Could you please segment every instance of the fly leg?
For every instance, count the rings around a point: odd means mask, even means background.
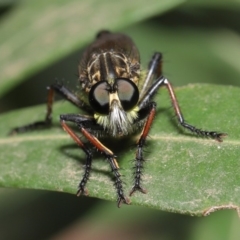
[[[61,124],[63,128],[71,137],[84,152],[85,152],[86,156],[86,161],[84,173],[83,177],[79,184],[77,194],[77,196],[80,196],[81,194],[88,195],[88,191],[85,187],[89,178],[91,169],[92,161],[92,154],[91,150],[86,147],[85,145],[80,139],[71,129],[64,121],[61,121]]]
[[[135,191],[139,191],[146,194],[146,190],[142,188],[141,184],[142,176],[142,172],[144,160],[143,155],[143,147],[144,145],[155,115],[156,113],[156,103],[150,101],[156,94],[159,88],[165,86],[167,89],[172,102],[173,107],[179,123],[186,129],[198,135],[205,137],[210,137],[220,142],[221,142],[223,137],[227,135],[225,133],[221,133],[214,131],[208,131],[197,128],[192,125],[188,124],[184,119],[183,114],[182,114],[175,94],[173,88],[171,84],[165,77],[161,75],[162,73],[161,67],[162,63],[162,55],[159,53],[155,53],[150,63],[147,77],[143,87],[142,95],[138,104],[139,110],[139,120],[144,119],[146,116],[146,121],[143,130],[137,143],[137,148],[135,162],[134,181],[134,185],[130,192],[130,197]],[[153,76],[157,76],[157,80],[153,81]],[[151,84],[149,88],[149,84]]]
[[[134,175],[134,185],[131,190],[130,193],[130,197],[135,191],[139,191],[143,193],[144,193],[148,192],[141,186],[142,176],[142,172],[144,160],[143,155],[143,148],[147,137],[154,119],[154,117],[156,113],[156,103],[154,102],[150,102],[147,108],[147,109],[149,112],[148,116],[146,121],[139,139],[137,143],[137,148],[135,160],[135,165],[134,170],[135,168]]]
[[[119,208],[122,203],[129,204],[130,200],[126,197],[125,196],[123,189],[122,183],[121,176],[118,170],[119,168],[116,158],[116,157],[112,151],[105,146],[93,135],[88,131],[84,125],[86,125],[87,124],[82,121],[82,117],[80,115],[72,114],[68,114],[64,115],[61,115],[60,118],[61,124],[63,128],[73,139],[85,152],[87,154],[87,158],[89,158],[89,162],[91,163],[91,156],[82,145],[82,143],[78,136],[76,135],[66,123],[67,120],[76,124],[80,130],[82,134],[99,152],[105,156],[110,165],[110,166],[115,178],[115,185],[117,192],[117,204]],[[80,186],[79,190],[77,194],[80,195],[83,190],[81,187],[82,185],[85,186],[87,180],[89,175],[87,170],[85,170],[85,173],[82,181],[81,181],[79,186]],[[89,168],[88,167],[90,173],[91,164],[90,163]],[[88,127],[92,126],[88,123]]]
[[[139,109],[143,109],[151,100],[156,94],[159,88],[165,86],[167,89],[172,102],[173,107],[178,121],[182,127],[194,133],[203,137],[209,137],[214,139],[220,142],[222,141],[222,137],[226,136],[227,134],[214,131],[210,131],[204,130],[197,128],[194,126],[187,123],[184,118],[182,113],[172,86],[170,82],[162,75],[155,80],[156,81],[152,81],[151,80],[152,84],[143,95],[138,103]],[[162,55],[159,53],[155,53],[150,63],[149,70],[147,78],[152,78],[153,76],[157,76],[162,73],[161,71],[162,59]]]
[[[82,101],[63,85],[58,83],[55,83],[48,87],[47,88],[48,92],[47,101],[47,110],[46,114],[45,119],[41,121],[37,121],[23,126],[17,127],[13,129],[10,131],[9,135],[12,135],[29,131],[32,131],[38,129],[42,129],[49,128],[52,124],[52,109],[54,98],[54,94],[56,93],[62,96],[62,97],[70,102],[76,106],[84,110],[89,113],[92,113],[92,111],[89,107],[85,105],[83,101]]]
[[[166,86],[170,96],[175,113],[177,117],[178,121],[182,127],[200,136],[205,137],[209,137],[214,139],[219,142],[223,142],[222,137],[226,136],[227,134],[214,131],[203,130],[195,127],[195,126],[188,124],[184,119],[183,114],[182,114],[172,86],[170,82],[165,78],[162,82],[163,85]]]

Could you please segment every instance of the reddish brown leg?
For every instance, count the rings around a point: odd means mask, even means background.
[[[83,149],[87,156],[88,162],[91,163],[92,159],[92,156],[89,150],[88,151],[82,142],[79,138],[70,128],[65,122],[66,119],[66,121],[70,121],[76,123],[79,128],[81,132],[91,144],[95,147],[105,156],[109,163],[111,167],[113,173],[115,177],[115,186],[117,190],[117,197],[118,195],[117,204],[119,208],[122,203],[128,204],[131,202],[130,201],[125,195],[123,190],[121,176],[118,170],[119,168],[117,161],[113,152],[103,145],[97,138],[87,131],[79,121],[79,115],[76,115],[72,114],[70,115],[62,115],[60,116],[61,120],[61,124],[63,128],[73,139],[78,145],[80,147]],[[83,190],[88,179],[91,167],[91,164],[90,164],[88,170],[89,171],[85,170],[85,173],[83,178],[79,185],[79,189],[78,194],[79,196]]]
[[[220,142],[222,142],[222,137],[226,136],[228,134],[223,133],[219,133],[214,131],[208,131],[200,129],[197,128],[185,122],[176,98],[173,88],[169,81],[166,79],[165,78],[163,82],[166,87],[167,87],[172,103],[177,117],[180,124],[185,128],[198,135],[205,137],[210,137]]]
[[[81,194],[88,195],[88,192],[86,188],[85,187],[89,178],[91,169],[92,161],[92,153],[84,144],[79,138],[67,125],[64,121],[61,121],[62,128],[68,133],[81,149],[85,152],[86,156],[86,161],[84,174],[82,179],[79,184],[77,194],[77,196],[80,196]]]
[[[185,122],[184,118],[179,106],[172,86],[168,80],[164,77],[162,76],[156,80],[150,88],[145,94],[138,104],[140,111],[145,108],[145,107],[148,103],[154,96],[160,87],[164,86],[167,87],[172,103],[175,112],[179,123],[180,123],[182,127],[189,130],[194,133],[203,137],[210,137],[220,142],[222,142],[222,137],[226,136],[227,134],[214,131],[208,131],[197,128]]]
[[[177,100],[172,86],[168,80],[162,75],[162,57],[161,53],[155,53],[149,65],[149,70],[142,90],[140,96],[140,100],[138,104],[139,110],[139,119],[144,119],[147,115],[147,119],[137,144],[137,148],[134,174],[135,178],[134,186],[130,192],[131,196],[135,191],[139,191],[146,194],[146,190],[141,187],[141,178],[143,166],[144,159],[143,158],[143,148],[146,138],[148,134],[154,118],[156,110],[156,104],[150,101],[156,94],[159,88],[163,86],[167,87],[176,115],[180,124],[185,128],[198,135],[206,137],[210,137],[220,142],[222,141],[222,137],[227,135],[226,134],[213,131],[205,131],[197,128],[185,122],[184,118],[182,114]],[[153,80],[155,76],[157,78],[154,82]]]
[[[150,111],[144,126],[143,130],[137,143],[137,148],[135,162],[135,166],[134,177],[135,175],[134,185],[131,190],[130,192],[130,196],[136,191],[140,191],[140,192],[144,193],[148,192],[146,190],[142,188],[141,183],[142,177],[143,161],[144,163],[143,152],[143,147],[145,143],[147,137],[150,130],[151,126],[153,122],[154,117],[156,113],[156,103],[152,102],[149,104],[150,110]]]
[[[91,108],[87,106],[76,96],[69,90],[61,84],[55,83],[57,84],[53,84],[46,89],[48,89],[47,104],[47,112],[44,120],[35,122],[19,127],[14,128],[10,131],[9,135],[13,135],[19,133],[36,130],[37,129],[44,129],[50,127],[52,123],[52,105],[53,107],[54,97],[55,93],[56,93],[60,95],[65,99],[69,101],[73,104],[81,109],[82,109],[89,113],[93,113],[92,112]]]

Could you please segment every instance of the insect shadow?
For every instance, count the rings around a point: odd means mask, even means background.
[[[128,165],[133,168],[134,166],[134,162],[136,143],[137,138],[138,134],[135,135],[130,137],[128,136],[119,139],[113,138],[103,138],[101,139],[103,144],[112,150],[117,157],[120,166],[120,170],[124,169],[121,165],[123,158],[122,160],[123,155],[126,155],[126,152],[129,152],[127,161],[130,163]],[[85,156],[79,155],[79,152],[71,151],[73,150],[77,150],[80,148],[74,143],[70,143],[72,144],[66,144],[61,146],[58,150],[64,155],[80,164],[83,168],[86,162]],[[114,178],[111,171],[107,170],[100,169],[99,170],[97,166],[94,166],[94,163],[101,161],[105,161],[107,166],[108,164],[104,156],[94,148],[91,144],[86,141],[84,141],[84,143],[89,149],[93,150],[93,163],[91,176],[92,175],[96,174],[94,173],[99,173],[103,174],[109,178],[112,181]],[[151,136],[149,140],[150,140],[147,144],[148,147],[151,147],[152,144],[154,144],[151,140]],[[148,151],[146,148],[145,152],[148,153]]]

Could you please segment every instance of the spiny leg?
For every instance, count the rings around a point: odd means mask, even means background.
[[[199,135],[212,138],[220,142],[221,142],[223,137],[227,135],[224,133],[220,133],[213,131],[205,131],[197,128],[185,122],[172,87],[168,80],[162,76],[156,80],[151,87],[147,92],[144,97],[139,103],[139,112],[142,112],[142,116],[146,116],[147,111],[148,113],[147,107],[150,107],[149,115],[148,116],[142,132],[138,141],[137,145],[135,169],[134,176],[135,174],[135,182],[133,187],[130,193],[130,197],[135,191],[139,191],[146,194],[146,190],[141,187],[141,180],[143,164],[144,160],[143,155],[143,147],[147,136],[150,130],[150,128],[153,122],[154,117],[156,113],[156,103],[152,102],[149,103],[149,101],[156,93],[158,89],[162,86],[166,86],[169,92],[175,112],[177,116],[179,123],[185,128]],[[138,119],[143,119],[140,115]]]
[[[157,78],[162,74],[162,54],[157,52],[153,55],[149,64],[148,71],[142,90],[140,94],[140,100],[138,105],[140,110],[139,113],[139,120],[143,119],[147,117],[143,130],[137,143],[137,147],[135,160],[134,173],[134,185],[130,192],[130,197],[135,191],[139,191],[146,194],[146,190],[142,188],[141,184],[142,176],[142,172],[144,160],[143,155],[143,149],[144,145],[155,115],[156,111],[156,104],[153,102],[149,102],[153,97],[156,91],[158,90],[159,86],[155,89],[152,89],[154,77]]]
[[[9,135],[13,135],[19,133],[21,133],[38,129],[42,129],[50,127],[52,123],[52,109],[54,98],[54,96],[55,92],[60,95],[65,99],[69,101],[76,106],[84,110],[89,113],[93,113],[92,112],[91,108],[85,105],[84,102],[79,99],[71,91],[61,84],[57,83],[55,83],[48,87],[47,88],[48,92],[47,101],[47,110],[46,114],[45,119],[41,121],[37,121],[23,126],[17,127],[11,130],[9,134]]]
[[[141,135],[138,141],[137,147],[135,169],[134,173],[135,177],[135,182],[133,187],[130,193],[130,197],[136,190],[140,191],[144,193],[147,192],[141,186],[141,178],[144,159],[143,158],[143,147],[148,133],[152,124],[153,120],[156,110],[156,104],[150,102],[151,100],[156,94],[158,90],[161,86],[166,86],[168,90],[175,112],[179,122],[183,127],[199,135],[212,138],[220,142],[222,141],[222,137],[227,135],[226,134],[213,131],[205,131],[197,128],[185,122],[184,118],[182,114],[172,86],[166,78],[162,76],[162,67],[161,69],[162,61],[162,55],[159,53],[155,53],[153,56],[151,61],[149,65],[149,70],[146,78],[146,82],[144,84],[140,100],[138,104],[139,109],[139,120],[144,119],[148,114],[147,120],[145,124]],[[148,87],[152,80],[153,76],[159,77],[154,81],[150,87]],[[152,106],[150,112],[148,112],[147,107]]]
[[[140,109],[147,105],[148,102],[154,97],[157,92],[158,89],[162,86],[166,86],[168,90],[171,99],[178,121],[181,125],[183,127],[198,135],[205,137],[210,137],[220,142],[222,141],[222,137],[226,136],[228,134],[223,133],[219,133],[215,131],[208,131],[199,129],[185,122],[183,115],[181,112],[177,99],[172,86],[170,82],[163,76],[162,75],[162,54],[158,52],[157,52],[153,55],[152,59],[149,64],[149,69],[148,74],[146,78],[146,82],[144,83],[144,87],[142,93],[141,91],[141,96],[140,101],[138,105]],[[148,86],[151,78],[152,80],[155,75],[157,78],[149,88],[146,88],[147,84]]]
[[[200,129],[193,126],[185,122],[183,115],[181,112],[177,99],[172,86],[168,80],[166,79],[165,78],[162,82],[167,88],[173,105],[178,121],[181,125],[183,127],[198,135],[205,137],[209,137],[214,139],[220,142],[223,142],[222,137],[226,136],[227,134],[214,131],[209,131]]]
[[[160,87],[164,86],[167,87],[172,103],[175,112],[177,117],[177,119],[181,126],[190,131],[198,135],[205,137],[209,137],[214,139],[220,142],[222,141],[222,137],[226,136],[227,134],[214,131],[203,130],[195,127],[187,123],[184,119],[183,115],[181,111],[175,94],[173,88],[171,84],[165,77],[161,76],[156,80],[144,95],[142,99],[140,101],[138,105],[139,109],[143,109],[148,103],[155,95]]]
[[[155,102],[151,102],[148,106],[149,110],[149,114],[145,123],[143,130],[137,143],[137,148],[135,162],[134,181],[134,185],[131,190],[130,193],[130,197],[135,191],[139,191],[143,193],[146,193],[146,190],[142,188],[141,184],[142,176],[142,172],[144,160],[143,155],[143,148],[147,137],[150,130],[151,126],[153,122],[154,117],[156,113],[156,104]]]
[[[85,187],[89,178],[91,169],[92,161],[92,153],[84,144],[79,138],[64,121],[61,121],[62,128],[66,131],[77,144],[85,153],[86,155],[86,161],[84,173],[83,177],[79,184],[77,194],[77,196],[80,196],[81,194],[88,195],[88,192],[86,188]]]
[[[63,127],[77,143],[81,148],[81,143],[78,143],[79,139],[73,131],[66,125],[65,121],[69,121],[75,123],[78,127],[85,138],[105,156],[108,161],[110,165],[115,178],[115,186],[117,190],[117,197],[118,195],[117,204],[119,208],[122,203],[129,204],[130,200],[126,197],[125,196],[123,189],[122,183],[121,176],[118,170],[119,168],[116,158],[112,151],[106,147],[93,135],[84,127],[84,122],[82,125],[82,118],[80,115],[68,114],[64,115],[59,116],[61,120],[61,124]]]
[[[83,135],[105,156],[109,163],[111,167],[113,173],[115,177],[115,186],[117,190],[118,199],[117,200],[117,204],[119,208],[121,204],[122,203],[129,204],[130,202],[130,200],[126,197],[125,197],[122,184],[121,176],[118,170],[119,168],[116,158],[112,151],[107,148],[95,137],[91,134],[85,129],[78,124],[78,126],[80,129]]]

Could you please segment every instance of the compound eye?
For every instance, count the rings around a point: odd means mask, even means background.
[[[135,83],[128,79],[116,79],[115,83],[117,87],[117,91],[119,99],[124,110],[127,111],[128,111],[135,107],[139,99],[139,91]]]
[[[109,94],[108,89],[109,87],[106,81],[101,81],[92,86],[92,87],[89,93],[89,102],[93,109],[98,113],[106,115],[109,113]]]

